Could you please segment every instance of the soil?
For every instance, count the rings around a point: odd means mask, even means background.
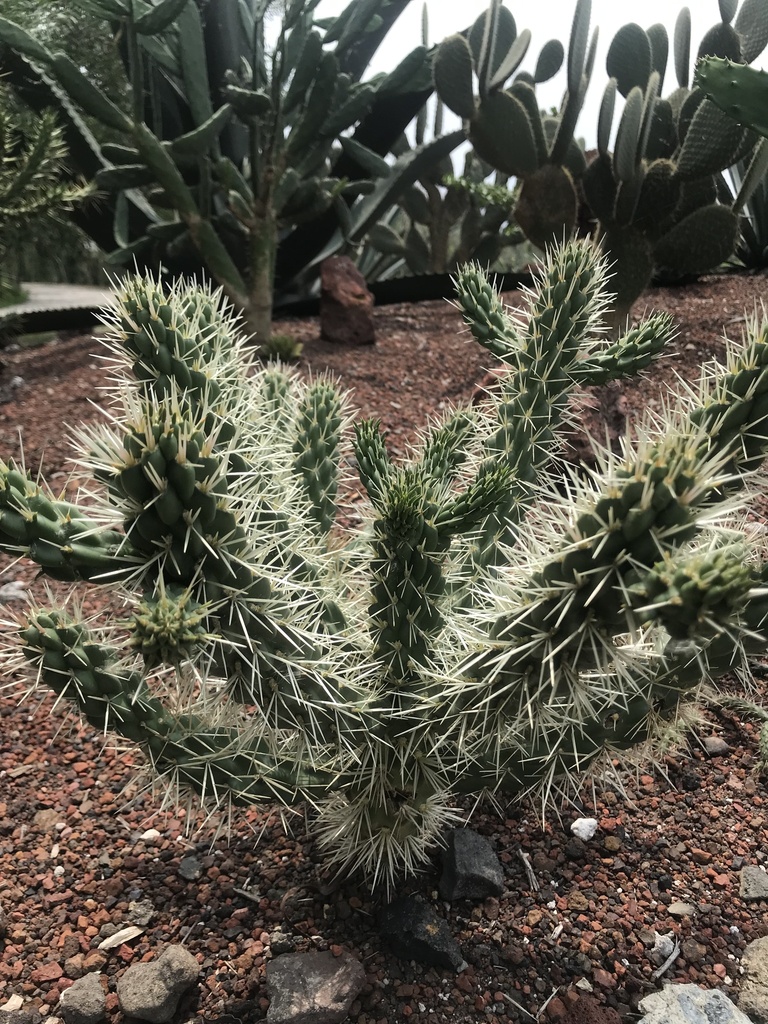
[[[768,933],[768,903],[740,899],[738,870],[745,864],[767,864],[768,788],[758,769],[758,724],[729,712],[707,710],[704,730],[654,774],[640,774],[621,788],[609,783],[543,826],[533,806],[479,806],[471,826],[491,840],[506,870],[506,893],[478,905],[441,903],[437,897],[439,862],[400,891],[421,894],[445,917],[470,966],[458,975],[399,959],[381,943],[375,924],[381,901],[353,878],[327,886],[302,814],[288,816],[286,834],[276,808],[253,809],[237,817],[229,840],[206,827],[186,837],[184,810],[165,811],[136,780],[141,756],[79,726],[48,697],[18,706],[23,686],[11,677],[0,697],[0,906],[8,916],[5,938],[0,938],[0,1006],[14,994],[43,1016],[55,1014],[59,994],[86,970],[98,969],[109,983],[109,1022],[120,1024],[114,984],[128,964],[155,958],[167,942],[183,942],[200,963],[200,984],[184,999],[174,1021],[263,1020],[268,1005],[264,973],[276,932],[286,933],[296,950],[346,950],[362,960],[368,980],[348,1019],[359,1024],[530,1021],[548,1003],[542,1019],[559,1019],[583,989],[630,1020],[640,998],[666,981],[690,981],[738,996],[741,955],[747,943]],[[457,311],[443,301],[376,309],[376,345],[344,351],[320,341],[317,319],[283,321],[279,327],[304,343],[301,372],[330,371],[352,390],[364,415],[380,417],[392,452],[401,455],[430,418],[448,406],[467,401],[494,361],[466,337]],[[28,467],[41,464],[54,489],[73,488],[66,425],[94,418],[104,371],[90,338],[67,336],[33,350],[3,352],[0,455],[16,455],[21,437]],[[639,381],[622,387],[619,398],[629,420],[663,401],[669,382],[696,380],[702,361],[723,351],[723,330],[735,338],[766,290],[766,277],[722,275],[678,289],[659,288],[647,293],[648,308],[669,310],[681,327],[668,355]],[[674,932],[681,942],[681,954],[660,979],[649,954],[654,932]],[[97,949],[102,940],[130,923],[140,901],[150,901],[154,913],[140,935],[108,950]],[[572,839],[568,826],[581,812],[598,818],[600,829],[588,844]],[[6,578],[37,589],[33,567],[5,559]],[[730,750],[708,758],[700,738],[710,733],[724,738]],[[676,918],[668,909],[675,900],[694,904],[695,914]],[[540,887],[532,891],[520,851],[529,858]]]

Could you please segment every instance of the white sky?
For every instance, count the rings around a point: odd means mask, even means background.
[[[595,144],[598,110],[606,81],[605,56],[608,46],[616,31],[627,22],[638,21],[644,29],[659,21],[666,26],[670,40],[670,51],[663,91],[665,96],[677,86],[672,57],[672,45],[675,20],[684,3],[667,0],[645,0],[630,5],[619,0],[592,0],[591,30],[599,26],[599,41],[593,76],[576,132],[591,149]],[[567,47],[576,0],[536,0],[532,3],[519,0],[503,0],[514,17],[519,31],[527,27],[533,33],[529,51],[520,69],[532,71],[540,49],[549,38],[558,38]],[[370,73],[391,70],[401,58],[421,41],[422,0],[411,0],[380,48],[370,67]],[[464,29],[488,7],[488,0],[428,0],[430,43],[438,42],[450,34]],[[709,27],[721,20],[717,0],[691,0],[688,4],[692,18],[691,67],[702,37]],[[558,106],[565,88],[565,71],[564,67],[551,81],[537,87],[541,108]],[[348,0],[321,0],[315,16],[324,17],[338,14],[347,6]],[[768,49],[755,62],[756,67],[768,67]],[[614,131],[618,121],[619,109],[618,104],[614,120]]]

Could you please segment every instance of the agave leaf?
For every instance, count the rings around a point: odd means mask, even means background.
[[[115,18],[126,18],[131,16],[131,9],[130,0],[126,2],[121,2],[121,0],[69,0],[73,5],[83,11],[105,20],[109,20]]]
[[[139,39],[139,45],[160,68],[166,70],[172,78],[181,78],[181,67],[176,57],[161,38],[145,35],[141,35]]]
[[[413,185],[400,196],[399,203],[400,206],[412,220],[424,224],[428,224],[432,218],[432,214],[427,197],[419,186]],[[447,194],[451,193],[452,189],[448,188]]]
[[[81,106],[85,112],[109,127],[122,132],[131,130],[131,121],[118,107],[107,98],[105,94],[88,80],[70,58],[63,54],[56,54],[51,61],[52,69],[61,85],[65,88],[73,100]]]
[[[339,140],[343,151],[354,159],[366,173],[378,178],[384,178],[388,176],[391,170],[391,165],[381,156],[352,138],[342,136]]]
[[[51,64],[54,56],[47,48],[22,27],[6,18],[0,16],[0,39],[14,50],[36,61],[46,64]]]
[[[113,228],[115,240],[120,248],[126,248],[130,243],[130,209],[126,191],[120,191],[116,197],[113,224]]]
[[[732,208],[735,213],[741,213],[759,185],[763,182],[768,172],[768,138],[762,138],[755,149],[752,157],[743,178],[737,195],[734,201]]]
[[[154,174],[144,163],[139,164],[128,164],[104,169],[98,172],[95,178],[95,182],[98,188],[108,191],[120,191],[144,186],[153,183],[155,179]]]
[[[178,38],[178,50],[186,99],[195,125],[202,125],[212,117],[214,112],[208,83],[209,79],[202,23],[196,3],[190,2],[182,10],[177,20]]]
[[[134,28],[140,34],[150,35],[160,33],[169,27],[177,18],[184,7],[191,0],[162,0],[159,4],[139,17],[134,22]]]
[[[389,176],[378,183],[370,195],[366,197],[353,212],[353,225],[349,236],[352,241],[359,241],[403,190],[416,181],[424,171],[437,161],[449,155],[466,137],[463,130],[459,130],[432,141],[401,156],[390,170]]]
[[[383,222],[374,225],[365,237],[365,241],[379,252],[390,255],[403,256],[405,247],[404,239],[391,227]]]
[[[416,274],[423,274],[428,272],[431,258],[430,248],[425,238],[416,226],[413,224],[406,237],[404,253],[409,269]]]
[[[113,143],[104,143],[101,148],[101,154],[104,159],[118,165],[133,164],[140,162],[139,153],[135,148]]]

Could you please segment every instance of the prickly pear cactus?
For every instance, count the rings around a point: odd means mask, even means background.
[[[606,295],[606,263],[591,245],[575,241],[549,255],[524,313],[511,315],[480,270],[469,265],[457,277],[458,302],[473,337],[503,362],[499,391],[478,406],[447,411],[404,462],[393,461],[376,421],[351,422],[347,399],[331,381],[255,364],[219,294],[181,283],[167,293],[150,278],[125,283],[111,322],[111,392],[103,422],[76,432],[77,455],[97,481],[83,502],[66,502],[14,464],[0,464],[0,547],[35,560],[45,575],[74,584],[69,602],[32,604],[3,639],[12,670],[70,703],[96,728],[134,741],[173,800],[188,790],[213,807],[267,801],[311,804],[318,842],[331,862],[387,884],[426,861],[463,795],[491,792],[519,794],[580,784],[586,769],[639,748],[654,755],[692,712],[701,681],[746,666],[745,652],[764,643],[768,565],[735,514],[734,493],[754,476],[768,445],[768,324],[754,321],[723,367],[713,363],[662,419],[647,418],[621,457],[603,451],[600,472],[563,481],[557,438],[572,387],[633,374],[649,364],[673,334],[668,316],[655,315],[612,343],[599,334]],[[126,610],[120,622],[85,620],[76,596],[86,586],[122,591]],[[343,525],[344,468],[354,462],[367,497],[360,531]]]
[[[465,122],[468,138],[478,156],[505,175],[516,177],[522,186],[514,217],[530,241],[542,248],[570,234],[576,223],[578,200],[576,180],[586,166],[583,152],[573,135],[593,67],[596,35],[587,51],[589,3],[581,0],[576,4],[568,60],[568,90],[559,115],[545,115],[540,109],[534,86],[552,78],[562,66],[565,54],[560,41],[550,39],[540,50],[533,75],[518,70],[532,40],[529,29],[518,32],[514,17],[500,0],[492,0],[489,9],[479,16],[467,34],[456,33],[439,45],[433,67],[435,89],[441,101]]]
[[[661,95],[669,48],[666,30],[659,24],[645,30],[633,23],[621,27],[610,44],[605,62],[611,79],[605,89],[598,122],[598,155],[587,168],[582,181],[585,198],[597,221],[604,251],[616,261],[615,319],[622,322],[654,273],[673,280],[713,270],[733,254],[739,234],[738,204],[720,202],[722,172],[751,153],[756,142],[746,117],[735,120],[716,106],[699,73],[693,86],[689,88],[690,14],[685,8],[676,21],[673,49],[678,86],[667,98]],[[768,37],[768,7],[748,2],[721,10],[722,20],[704,35],[698,53],[734,54],[736,60],[753,60],[762,50]],[[626,98],[611,153],[609,147],[617,90]],[[702,64],[709,68],[712,57]]]
[[[764,137],[768,137],[768,75],[763,71],[719,57],[704,57],[697,63],[695,79],[697,85],[709,99],[713,102],[738,125],[751,127]]]

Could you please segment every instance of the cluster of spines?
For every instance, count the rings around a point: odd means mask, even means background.
[[[90,517],[80,508],[67,500],[55,497],[43,486],[32,481],[14,464],[0,463],[0,542],[6,549],[24,554],[43,567],[49,576],[64,580],[109,578],[112,582],[136,569],[137,558],[123,535],[116,530],[106,528],[98,519]]]

